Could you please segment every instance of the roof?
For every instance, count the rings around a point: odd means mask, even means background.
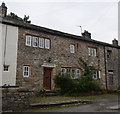
[[[96,44],[99,45],[107,46],[111,47],[118,48],[120,49],[120,46],[115,46],[111,44],[95,40],[88,38],[84,38],[86,37],[71,34],[62,32],[55,30],[39,26],[31,24],[29,24],[22,22],[17,21],[10,19],[8,19],[4,17],[0,17],[0,23],[11,25],[13,26],[20,27],[33,30],[40,31],[44,33],[53,34],[51,35],[56,35],[68,38],[70,38],[83,41]]]

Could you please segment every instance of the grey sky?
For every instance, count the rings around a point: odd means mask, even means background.
[[[4,0],[8,8],[8,13],[13,12],[22,17],[24,17],[24,15],[29,15],[32,22],[32,24],[34,24],[45,27],[60,31],[77,35],[81,35],[81,31],[79,26],[82,26],[82,30],[87,30],[92,33],[92,38],[96,40],[111,43],[114,38],[118,39],[118,1],[120,0],[108,0],[111,2],[96,2],[97,0],[93,2],[81,2],[77,0],[62,0],[57,2],[57,0],[55,2],[54,0],[50,2],[50,0],[49,1],[49,2],[46,0],[44,1],[32,0],[29,2],[25,0],[26,1],[22,2],[16,0],[13,2],[10,0]]]

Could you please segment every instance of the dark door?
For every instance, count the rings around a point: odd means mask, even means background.
[[[44,68],[44,72],[43,83],[43,87],[46,89],[51,90],[51,77],[52,69],[46,68]]]

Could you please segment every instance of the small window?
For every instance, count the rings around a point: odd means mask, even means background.
[[[50,40],[49,39],[45,39],[45,47],[46,49],[50,49]]]
[[[44,48],[44,38],[39,38],[39,46],[40,48]]]
[[[93,75],[93,79],[98,80],[96,79],[100,79],[100,71],[96,71]]]
[[[67,68],[61,68],[61,74],[65,74],[67,70],[65,69]]]
[[[31,40],[32,40],[30,35],[26,35],[26,46],[31,46]]]
[[[73,78],[77,79],[80,78],[80,69],[76,69],[75,72],[75,77]]]
[[[33,47],[38,47],[38,37],[33,37]]]
[[[75,53],[75,45],[72,45],[71,43],[70,48],[70,53]]]
[[[111,50],[107,50],[107,58],[111,58],[112,52]]]
[[[9,65],[4,65],[3,68],[4,66],[3,70],[5,71],[9,71]]]
[[[29,68],[30,70],[29,66],[23,66],[23,77],[29,77]]]

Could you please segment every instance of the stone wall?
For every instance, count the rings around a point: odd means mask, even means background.
[[[30,104],[29,99],[30,93],[27,89],[23,88],[1,88],[0,89],[2,89],[2,111],[19,111],[24,110],[29,108]]]

